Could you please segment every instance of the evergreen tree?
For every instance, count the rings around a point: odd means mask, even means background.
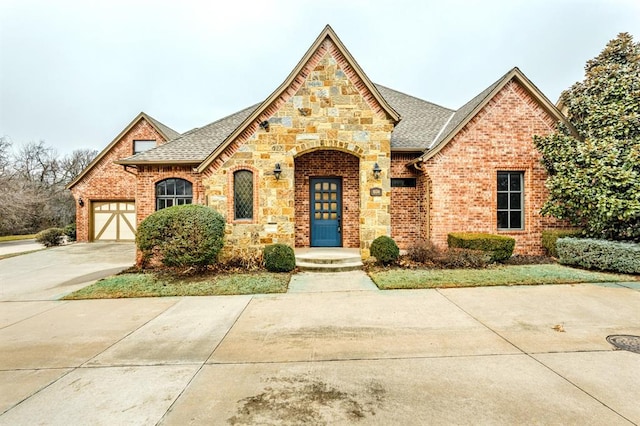
[[[561,102],[565,113],[575,129],[560,124],[557,132],[545,137],[534,137],[534,141],[541,154],[549,176],[547,183],[550,195],[541,213],[570,221],[574,225],[582,227],[587,236],[606,239],[640,241],[640,43],[634,43],[631,34],[621,33],[595,58],[586,63],[584,80],[576,83],[561,95]]]

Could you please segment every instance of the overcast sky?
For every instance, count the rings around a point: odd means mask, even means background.
[[[109,0],[102,1],[44,0],[1,0],[0,5],[0,136],[6,136],[16,145],[41,139],[64,155],[77,148],[103,149],[142,110],[180,133],[201,126],[265,99],[286,77],[327,23],[331,26],[372,81],[455,110],[516,65],[555,103],[561,91],[583,78],[585,62],[598,54],[619,32],[629,32],[640,42],[640,0],[494,0],[472,1],[450,0],[380,1],[350,0],[173,1]]]

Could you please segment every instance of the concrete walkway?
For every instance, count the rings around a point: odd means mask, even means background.
[[[0,302],[0,425],[33,424],[66,425],[300,424],[561,424],[626,425],[640,423],[640,354],[612,349],[605,339],[610,334],[640,335],[640,291],[629,288],[591,285],[481,288],[408,291],[366,291],[362,279],[338,275],[324,278],[336,291],[316,292],[322,281],[295,279],[289,294],[263,296],[189,297],[61,302],[50,300]]]
[[[10,254],[21,253],[44,249],[44,246],[33,239],[24,240],[10,241],[0,242],[0,256]]]

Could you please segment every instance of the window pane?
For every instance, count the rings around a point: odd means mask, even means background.
[[[167,180],[166,181],[166,194],[169,195],[175,195],[175,180],[173,179],[169,179]]]
[[[163,180],[163,182],[159,182],[156,186],[156,195],[166,195],[166,184]]]
[[[184,195],[185,193],[185,181],[180,179],[175,181],[176,185],[176,195]]]
[[[511,211],[510,214],[510,228],[522,228],[521,213],[520,211]]]
[[[521,174],[519,173],[511,173],[510,176],[510,190],[513,191],[520,191],[521,189]]]
[[[509,227],[508,218],[508,212],[506,211],[499,211],[497,214],[498,224],[498,228],[503,229],[505,229]]]
[[[507,191],[509,188],[508,182],[509,180],[508,175],[509,177],[508,173],[505,173],[501,172],[499,173],[498,174],[498,191]]]
[[[154,140],[134,140],[134,154],[135,154],[146,151],[155,147],[156,145],[156,141]]]
[[[497,207],[499,209],[508,209],[508,203],[509,197],[508,193],[498,193],[498,195],[497,202],[498,200]]]
[[[510,209],[514,210],[520,210],[521,208],[521,194],[519,193],[511,193],[509,197],[510,197],[510,206],[509,204]]]
[[[237,219],[253,219],[253,173],[245,170],[234,172],[234,195],[235,217]]]

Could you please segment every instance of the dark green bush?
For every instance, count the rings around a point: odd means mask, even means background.
[[[617,242],[604,240],[565,237],[558,239],[556,244],[560,263],[568,265],[574,265],[589,269],[595,269],[627,273],[640,274],[640,243]]]
[[[512,256],[515,245],[515,239],[509,237],[483,233],[473,233],[461,232],[459,233],[452,233],[448,234],[447,242],[450,248],[461,248],[473,250],[479,250],[490,254],[490,262],[500,262],[508,259]]]
[[[376,258],[379,263],[386,264],[393,263],[398,259],[399,255],[399,249],[397,245],[393,239],[387,236],[378,236],[372,243],[370,249],[370,254]]]
[[[263,254],[264,264],[268,271],[275,272],[291,272],[295,267],[295,255],[294,251],[290,246],[283,244],[272,244],[264,247]]]
[[[63,242],[63,238],[65,234],[64,230],[61,228],[50,228],[40,232],[36,234],[35,238],[37,242],[42,244],[46,247],[49,247],[61,245]]]
[[[556,241],[560,238],[572,236],[579,236],[582,232],[581,230],[571,229],[551,229],[549,230],[544,230],[542,233],[542,244],[546,251],[548,255],[557,258],[558,256],[556,245]]]
[[[224,218],[217,212],[209,207],[198,205],[181,205],[160,210],[145,218],[138,228],[136,236],[136,244],[141,253],[140,265],[145,266],[152,260],[157,260],[166,266],[173,267],[192,267],[201,268],[216,261],[218,254],[223,246],[224,226]]]
[[[67,238],[67,241],[76,241],[76,223],[72,223],[64,227],[64,233]]]

